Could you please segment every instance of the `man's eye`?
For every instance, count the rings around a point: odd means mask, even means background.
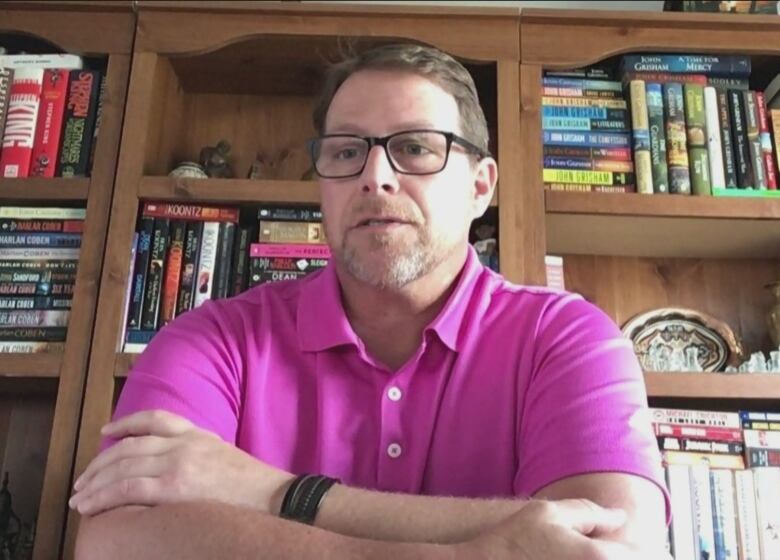
[[[421,144],[417,143],[407,143],[402,146],[402,153],[405,155],[425,155],[431,151]]]
[[[335,159],[341,159],[341,160],[357,158],[358,150],[353,148],[346,148],[338,151],[335,155]]]

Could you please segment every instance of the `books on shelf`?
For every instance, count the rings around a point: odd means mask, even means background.
[[[0,177],[8,178],[41,177],[89,177],[94,142],[97,131],[97,116],[101,102],[102,72],[84,68],[83,58],[76,55],[0,55]]]

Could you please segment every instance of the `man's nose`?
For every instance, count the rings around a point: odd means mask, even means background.
[[[367,155],[367,161],[360,179],[363,181],[363,191],[367,193],[373,191],[378,192],[381,190],[389,194],[397,192],[399,188],[398,177],[391,165],[386,151],[383,146],[376,145],[371,147]]]

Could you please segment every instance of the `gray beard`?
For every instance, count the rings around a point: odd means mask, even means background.
[[[384,266],[377,266],[362,257],[361,252],[345,241],[339,249],[334,252],[334,256],[354,278],[373,287],[386,290],[397,290],[425,275],[435,268],[440,262],[435,256],[438,252],[428,239],[401,247],[387,238],[375,238],[368,250],[372,252],[383,252],[389,254]],[[445,256],[440,254],[440,259]]]

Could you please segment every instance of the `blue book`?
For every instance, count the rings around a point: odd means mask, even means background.
[[[575,145],[601,148],[616,147],[631,147],[631,133],[608,132],[571,132],[543,131],[543,144],[554,144],[568,146]]]
[[[625,55],[621,61],[621,73],[626,71],[633,72],[654,72],[687,73],[747,78],[751,71],[751,60],[749,56],[735,55],[686,55],[664,54],[649,54],[647,55]]]

